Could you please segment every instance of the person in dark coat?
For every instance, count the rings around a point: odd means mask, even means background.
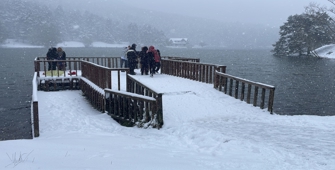
[[[52,48],[49,48],[47,53],[46,56],[46,57],[48,61],[48,70],[51,70],[52,68],[52,62],[51,61],[53,60],[52,55]]]
[[[149,69],[149,57],[147,53],[148,49],[148,47],[146,46],[144,46],[139,54],[141,67],[141,75],[146,74],[144,75],[148,75]]]
[[[54,47],[52,47],[51,56],[52,56],[52,60],[55,60],[53,61],[52,64],[52,70],[56,70],[57,63],[58,62],[54,61],[57,60],[58,56],[57,49]]]
[[[66,54],[61,47],[58,47],[57,50],[57,55],[58,53],[57,60],[66,60]],[[63,70],[66,66],[66,62],[62,61],[57,63],[59,64],[57,65],[59,70]]]
[[[136,44],[132,44],[132,45],[128,51],[127,52],[128,65],[129,67],[130,73],[131,75],[135,75],[136,73],[134,71],[135,67],[136,67],[138,55],[137,54],[136,48]]]
[[[50,47],[52,48],[49,48],[46,56],[48,61],[48,70],[56,70],[56,68],[57,62],[54,62],[55,59],[56,61],[58,57],[57,50],[55,47]]]

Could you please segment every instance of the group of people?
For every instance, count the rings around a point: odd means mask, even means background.
[[[153,46],[149,46],[149,49],[147,46],[143,46],[140,52],[136,51],[136,44],[132,44],[132,45],[124,48],[123,51],[121,58],[121,66],[122,68],[124,64],[124,67],[129,68],[131,76],[136,74],[134,70],[139,68],[140,66],[141,74],[144,75],[149,75],[150,72],[151,77],[152,75],[158,73],[158,72],[160,68],[160,64],[161,58],[160,51]],[[59,60],[66,60],[66,54],[61,47],[55,48],[56,47],[52,47],[48,49],[46,56],[46,57],[48,61],[48,70],[57,70],[55,69],[61,70],[65,69],[66,65],[66,61],[56,61]]]
[[[46,57],[48,61],[48,70],[56,70],[57,67],[59,71],[65,69],[66,65],[66,62],[62,61],[55,61],[58,60],[66,60],[66,54],[61,47],[55,48],[56,47],[52,47],[50,48],[49,48],[47,53],[46,56]]]
[[[140,64],[141,75],[148,75],[152,76],[158,72],[160,68],[160,62],[161,60],[160,51],[153,46],[149,46],[149,49],[146,45],[142,47],[140,52],[136,51],[136,44],[131,44],[133,45],[124,48],[123,54],[121,57],[121,68],[124,64],[125,67],[129,67],[130,72],[131,76],[137,74],[133,71],[138,68],[138,64]]]

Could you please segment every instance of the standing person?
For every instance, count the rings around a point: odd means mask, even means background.
[[[159,69],[160,71],[161,63],[161,54],[159,49],[155,50],[157,51],[158,55],[159,56],[155,57],[155,73],[158,73]]]
[[[52,48],[49,48],[47,53],[46,56],[46,57],[48,61],[48,70],[49,72],[52,68],[52,62],[51,61],[53,60],[52,55]]]
[[[49,48],[47,53],[46,56],[46,57],[48,61],[48,71],[52,70],[56,70],[56,68],[57,62],[52,61],[55,60],[56,60],[58,56],[57,55],[57,49],[54,47],[50,47],[52,48]]]
[[[58,47],[57,50],[58,57],[56,58],[59,60],[66,60],[66,54],[61,47]],[[64,61],[60,62],[58,62],[58,68],[59,70],[63,70],[66,66],[66,62]]]
[[[130,48],[127,52],[127,56],[129,67],[130,73],[131,75],[135,75],[136,73],[134,71],[135,67],[137,63],[137,60],[136,60],[138,57],[136,50],[136,44],[132,44],[132,46]]]
[[[155,73],[157,69],[156,67],[157,63],[157,61],[160,62],[160,58],[158,53],[157,50],[155,50],[154,46],[150,46],[148,52],[149,59],[150,63],[150,76],[152,77]]]
[[[130,46],[126,47],[124,47],[121,55],[121,59],[120,64],[121,68],[129,68],[128,67],[128,62],[126,54]],[[123,66],[124,64],[124,67]]]
[[[140,53],[139,53],[141,68],[141,75],[146,74],[144,75],[148,75],[149,69],[149,58],[147,53],[148,49],[148,48],[149,47],[145,46],[143,47],[142,48]]]

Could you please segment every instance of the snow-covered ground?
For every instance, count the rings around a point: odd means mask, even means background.
[[[108,47],[117,48],[121,48],[125,47],[129,45],[128,43],[112,44],[101,42],[94,42],[89,46],[92,47]],[[65,42],[59,43],[55,46],[58,47],[84,47],[86,46],[82,43],[80,42],[69,41]]]
[[[80,91],[38,92],[40,123],[40,137],[30,140],[13,140],[0,142],[0,169],[70,169],[79,169],[152,170],[156,169],[177,170],[191,169],[196,170],[326,170],[335,169],[335,116],[288,116],[272,115],[265,110],[253,106],[217,91],[213,87],[213,85],[161,74],[152,77],[138,75],[132,76],[147,84],[154,90],[164,93],[163,100],[164,127],[159,130],[155,129],[143,129],[135,127],[122,127],[106,114],[93,109]],[[123,89],[124,92],[125,74],[121,73]]]
[[[3,44],[0,44],[0,47],[5,48],[44,48],[44,46],[39,46],[28,44],[17,42],[16,40],[12,39],[7,39],[9,40],[5,40]],[[335,44],[329,44],[331,45],[326,45],[321,47],[317,49],[315,49],[315,51],[318,55],[319,56],[325,58],[335,58]],[[92,47],[105,47],[118,48],[122,48],[131,44],[124,42],[116,44],[113,44],[101,42],[94,42],[89,46]],[[85,47],[85,46],[82,42],[70,41],[64,41],[66,42],[62,42],[55,45],[55,47],[65,47],[63,48],[70,47]],[[200,48],[199,46],[195,46],[192,48]],[[176,48],[182,48],[180,47],[173,47]]]
[[[331,45],[326,45],[319,48],[314,51],[318,54],[318,56],[325,58],[335,58],[335,44],[329,44]]]
[[[18,42],[14,39],[9,39],[5,40],[1,45],[0,43],[0,47],[5,48],[44,48],[44,46],[38,46],[24,43],[20,42]]]

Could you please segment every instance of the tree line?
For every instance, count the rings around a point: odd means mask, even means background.
[[[280,56],[303,55],[310,55],[313,50],[327,44],[334,43],[335,37],[334,38],[335,28],[335,24],[333,19],[329,16],[328,12],[331,11],[314,3],[312,3],[305,8],[305,12],[301,14],[293,15],[289,16],[286,22],[280,28],[279,34],[280,36],[279,40],[274,44],[273,43],[274,48],[272,51],[274,55]],[[330,2],[334,0],[329,0]]]
[[[141,25],[126,21],[123,22],[109,18],[98,16],[86,11],[76,11],[78,10],[65,11],[60,5],[54,9],[47,8],[47,6],[21,0],[0,0],[0,14],[1,18],[0,23],[0,43],[7,39],[16,39],[22,42],[29,43],[36,45],[52,46],[59,42],[68,41],[78,41],[82,42],[87,46],[96,41],[100,41],[108,43],[135,42],[145,44],[154,44],[159,45],[167,43],[167,39],[163,32],[150,25],[146,24]]]

